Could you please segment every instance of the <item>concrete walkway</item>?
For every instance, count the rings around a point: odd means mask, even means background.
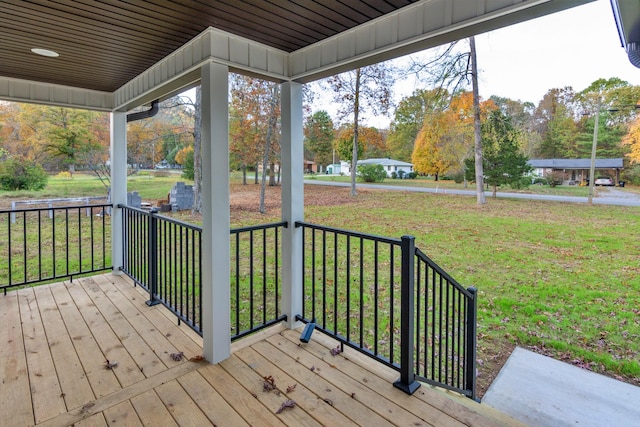
[[[483,398],[482,403],[500,410],[533,427],[562,427],[566,426],[579,427],[640,427],[640,388],[521,348],[517,347],[509,358]]]

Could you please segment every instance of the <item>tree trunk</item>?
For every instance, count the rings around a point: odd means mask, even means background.
[[[247,175],[246,170],[247,172],[247,168],[246,164],[242,164],[242,185],[247,185]]]
[[[358,156],[358,131],[359,109],[360,84],[361,80],[361,71],[359,67],[356,71],[355,91],[354,108],[354,130],[353,145],[351,169],[351,196],[357,196],[356,185],[356,179]]]
[[[193,213],[200,213],[202,209],[202,200],[201,196],[202,178],[201,153],[201,129],[202,117],[201,86],[196,86],[196,98],[194,107],[195,111],[194,124],[194,129],[193,133],[194,137],[194,183],[193,188],[194,196]]]
[[[483,167],[483,153],[481,135],[480,108],[478,81],[478,74],[475,41],[473,36],[469,38],[471,54],[471,67],[473,94],[474,122],[474,146],[475,158],[476,182],[477,204],[482,205],[486,203],[484,192]]]
[[[270,163],[269,174],[269,186],[274,186],[276,185],[275,178],[275,164],[273,161]]]
[[[267,132],[262,162],[262,174],[260,198],[260,205],[259,212],[263,214],[266,212],[265,203],[266,170],[271,152],[271,141],[275,132],[277,121],[276,112],[278,93],[278,86],[274,85],[271,96]],[[271,164],[271,170],[269,171],[270,179],[270,187],[273,177],[273,164]]]

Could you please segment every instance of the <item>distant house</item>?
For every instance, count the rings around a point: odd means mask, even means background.
[[[388,158],[372,158],[374,159],[369,159],[358,161],[358,165],[373,164],[378,164],[383,166],[388,177],[392,177],[393,173],[395,172],[397,176],[401,176],[413,172],[413,164],[406,162],[401,161]]]
[[[383,166],[388,177],[391,177],[394,172],[399,176],[413,172],[413,164],[397,160],[386,158],[375,158],[373,159],[367,159],[358,161],[358,165],[371,164],[379,164]],[[327,166],[327,173],[332,174],[349,175],[351,172],[351,163],[346,161],[340,161],[340,163],[332,164]]]
[[[340,163],[336,163],[328,165],[326,169],[326,173],[328,174],[339,175],[349,175],[350,173],[350,162],[344,161],[340,161]]]
[[[314,161],[306,160],[305,158],[304,163],[304,173],[317,173],[318,171],[318,166]]]
[[[542,177],[552,172],[559,172],[565,174],[564,183],[586,183],[589,178],[591,163],[591,159],[532,159],[527,162],[534,169],[533,172],[536,176]],[[623,167],[623,158],[612,158],[610,159],[596,159],[595,164],[596,177],[602,175],[608,176],[614,179],[614,182],[618,182],[620,177],[620,172]]]

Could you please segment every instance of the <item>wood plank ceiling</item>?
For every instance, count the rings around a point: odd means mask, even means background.
[[[0,76],[102,91],[112,92],[210,26],[289,52],[302,48],[408,5],[415,0],[213,0],[152,0],[148,1],[132,0],[0,0]],[[42,48],[56,51],[61,56],[54,58],[41,57],[31,52],[31,48]]]

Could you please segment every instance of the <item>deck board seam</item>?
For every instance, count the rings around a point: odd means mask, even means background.
[[[37,424],[38,427],[56,427],[68,426],[122,403],[136,396],[152,389],[167,382],[175,380],[184,375],[202,367],[205,362],[184,362],[184,363],[121,389],[110,394],[94,400],[80,407],[54,417]]]

